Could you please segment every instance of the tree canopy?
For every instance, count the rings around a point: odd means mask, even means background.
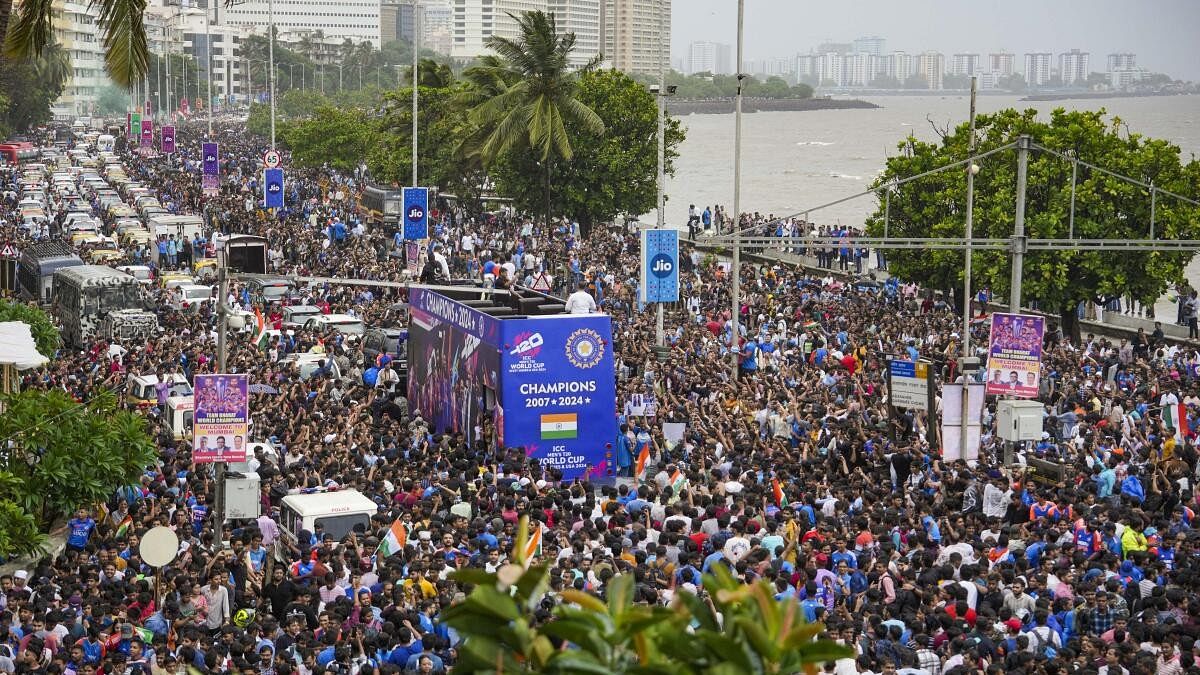
[[[48,358],[53,358],[60,344],[60,336],[58,330],[48,315],[35,305],[0,299],[0,322],[18,321],[28,324],[37,347],[38,352]]]
[[[1104,111],[1053,111],[1048,120],[1038,118],[1035,110],[1007,110],[977,117],[977,154],[1004,145],[1027,133],[1033,142],[1111,171],[1193,199],[1200,195],[1200,162],[1182,163],[1177,145],[1131,133],[1118,117],[1109,118]],[[1062,314],[1065,329],[1074,329],[1074,308],[1082,301],[1127,294],[1148,305],[1180,280],[1192,253],[1164,252],[1078,252],[1058,250],[1028,252],[1024,264],[1023,297],[1048,311]],[[1148,190],[1111,175],[1079,165],[1073,234],[1080,239],[1149,239],[1151,200]],[[944,171],[891,190],[889,236],[926,237],[964,237],[965,227],[966,181],[962,171]],[[1029,239],[1069,238],[1072,164],[1052,154],[1033,150],[1029,156],[1025,229]],[[985,159],[975,179],[973,231],[977,238],[1006,238],[1012,235],[1015,206],[1016,150]],[[933,144],[905,139],[873,186],[882,190],[888,183],[967,158],[969,130],[964,123]],[[897,275],[936,288],[961,288],[963,253],[956,251],[898,250],[889,254],[889,265]],[[1160,195],[1156,204],[1154,237],[1161,239],[1200,239],[1200,208]],[[980,251],[973,254],[973,286],[987,286],[1001,298],[1009,293],[1011,261],[1008,251]],[[881,237],[885,229],[883,199],[868,223],[868,233]]]

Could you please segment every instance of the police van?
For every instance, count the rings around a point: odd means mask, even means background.
[[[322,527],[322,535],[331,535],[336,542],[355,530],[361,538],[372,531],[371,517],[378,512],[378,504],[354,489],[287,495],[281,502],[280,523],[282,534],[290,543],[306,546],[311,542],[299,542],[301,532],[315,533],[317,525]]]

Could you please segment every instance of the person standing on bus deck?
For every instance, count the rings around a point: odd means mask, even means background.
[[[571,314],[589,314],[597,311],[597,306],[593,297],[588,293],[586,281],[581,281],[578,285],[578,289],[569,296],[566,303],[565,308],[566,313]]]

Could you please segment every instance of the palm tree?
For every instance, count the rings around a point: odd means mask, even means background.
[[[420,87],[435,88],[439,89],[451,87],[455,79],[452,69],[447,65],[428,58],[421,58],[418,67],[418,83]],[[408,71],[410,84],[412,79],[411,66]]]
[[[487,58],[464,74],[469,83],[483,83],[494,93],[481,101],[472,111],[471,118],[482,130],[479,151],[484,163],[490,163],[512,151],[528,148],[535,153],[543,168],[545,181],[545,218],[550,223],[551,167],[554,160],[570,161],[573,155],[568,125],[590,134],[604,133],[604,123],[597,114],[577,98],[579,71],[571,71],[568,59],[577,41],[573,32],[559,36],[554,16],[541,11],[528,11],[518,16],[510,15],[518,24],[521,36],[515,40],[492,35],[486,44],[499,58]],[[598,64],[597,58],[583,68],[589,71]]]
[[[148,70],[149,53],[143,17],[147,0],[95,0],[94,5],[98,10],[104,50],[105,68],[111,80],[127,90],[143,78]],[[0,35],[6,36],[4,50],[5,56],[22,59],[37,59],[54,43],[53,28],[53,4],[51,0],[23,0],[14,14],[12,0],[0,0]]]
[[[59,42],[55,41],[46,46],[41,53],[32,63],[36,76],[40,81],[51,84],[53,88],[61,89],[72,76],[72,62],[68,51]]]

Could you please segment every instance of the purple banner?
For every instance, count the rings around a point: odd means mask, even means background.
[[[213,196],[219,193],[219,153],[218,144],[214,142],[203,143],[202,150],[203,159],[202,178],[202,186],[205,194]]]
[[[193,459],[194,463],[237,462],[245,461],[247,456],[246,445],[248,426],[248,375],[211,374],[195,376],[193,431]]]
[[[152,148],[153,144],[153,121],[144,118],[141,122],[141,130],[140,145],[143,150],[148,150]]]
[[[146,117],[150,117],[152,114],[152,108],[150,100],[146,100],[144,103],[143,113]]]
[[[1036,398],[1040,383],[1040,367],[1045,321],[1043,317],[1017,314],[994,313],[991,318],[991,329],[989,342],[987,394],[1014,396],[1020,398]]]
[[[175,151],[175,127],[172,125],[166,125],[161,128],[161,151],[165,154],[173,154]]]

